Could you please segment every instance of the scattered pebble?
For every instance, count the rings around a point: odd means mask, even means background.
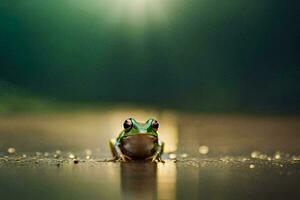
[[[11,154],[14,154],[16,151],[16,149],[12,147],[8,148],[7,152]]]
[[[15,159],[16,161],[20,161],[24,158],[22,157],[16,157]]]
[[[250,164],[249,167],[250,169],[254,169],[255,167],[255,165],[254,164]]]
[[[43,154],[40,152],[36,152],[36,156],[41,156]]]
[[[199,150],[199,153],[204,155],[208,153],[209,151],[209,147],[205,145],[201,145],[203,146],[200,146],[198,150]]]
[[[54,158],[58,158],[57,159],[61,156],[58,154],[54,154]]]

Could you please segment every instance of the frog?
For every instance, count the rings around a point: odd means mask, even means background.
[[[112,138],[109,142],[110,149],[113,157],[112,160],[115,161],[119,161],[126,162],[134,160],[143,160],[147,161],[148,160],[152,162],[164,162],[161,157],[163,153],[164,149],[164,142],[160,141],[158,136],[159,134],[158,132],[159,124],[157,120],[152,118],[148,119],[145,123],[141,123],[137,121],[133,118],[127,118],[123,124],[123,129],[116,139]]]

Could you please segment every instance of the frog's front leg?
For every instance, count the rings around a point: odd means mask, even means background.
[[[111,139],[109,142],[110,149],[113,157],[112,161],[113,160],[117,160],[118,158],[118,157],[115,147],[115,139]]]
[[[113,160],[120,160],[126,162],[127,160],[131,160],[133,159],[128,156],[122,153],[121,149],[120,148],[118,143],[116,143],[114,139],[111,140],[109,142],[110,149],[113,157],[112,161]]]
[[[147,158],[146,159],[146,160],[150,160],[150,158],[152,162],[156,162],[156,161],[164,163],[165,161],[161,159],[161,155],[163,154],[164,148],[164,142],[160,142],[162,143],[158,145],[156,149],[156,152],[151,156]]]

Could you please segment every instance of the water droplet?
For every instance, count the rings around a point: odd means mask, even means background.
[[[251,153],[251,157],[254,158],[258,158],[258,157],[260,154],[260,152],[258,151],[254,151]]]
[[[86,148],[85,153],[87,156],[91,156],[92,154],[92,150],[88,149],[87,150]]]
[[[281,156],[280,152],[275,152],[274,158],[277,160],[278,160],[282,157]]]
[[[182,152],[181,157],[184,158],[188,157],[188,154],[184,153],[183,154]]]
[[[269,161],[272,161],[272,158],[271,157],[267,157],[268,162]]]
[[[255,168],[255,165],[254,164],[250,164],[249,167],[251,169]]]
[[[265,154],[260,154],[258,158],[263,160],[267,159],[268,156]]]
[[[209,147],[205,145],[201,145],[203,146],[200,146],[198,150],[199,150],[199,153],[204,155],[208,153],[209,151]]]
[[[292,156],[292,160],[296,161],[300,160],[300,156],[294,156],[296,155]]]
[[[74,159],[75,157],[75,155],[71,153],[70,155],[69,153],[69,158]]]
[[[16,151],[16,149],[12,147],[8,148],[7,152],[11,154],[15,153]]]
[[[169,158],[172,159],[176,159],[176,154],[172,153],[170,155],[169,153]]]

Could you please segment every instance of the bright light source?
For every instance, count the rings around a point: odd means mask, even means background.
[[[131,25],[143,25],[148,21],[152,21],[161,22],[165,20],[165,11],[163,7],[162,0],[103,0],[99,2],[105,2],[100,5],[102,8],[105,7],[107,18],[111,23],[125,23]]]

